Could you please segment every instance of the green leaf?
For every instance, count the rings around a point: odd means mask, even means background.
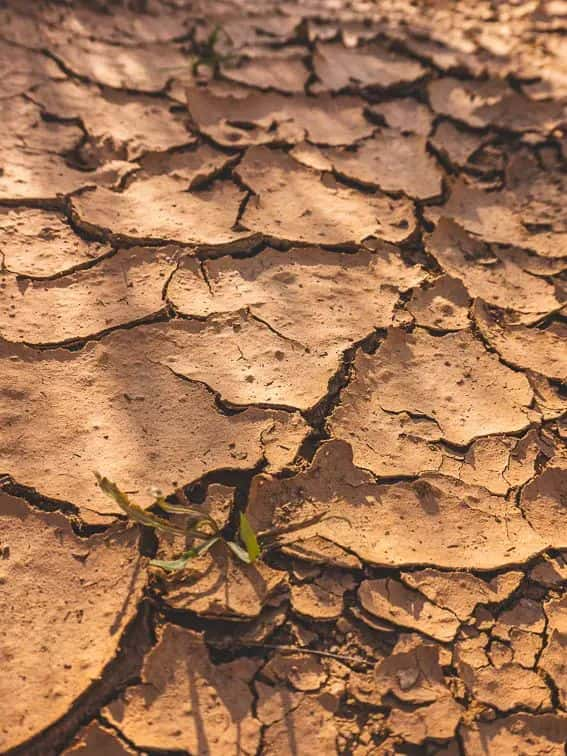
[[[248,519],[245,514],[241,512],[240,515],[239,536],[246,548],[249,559],[249,563],[253,564],[260,555],[261,551],[256,535]]]
[[[246,549],[239,544],[233,541],[225,541],[226,544],[235,555],[238,559],[247,564],[251,564],[250,557]]]
[[[150,566],[158,567],[169,572],[174,572],[184,569],[189,561],[205,553],[221,538],[215,536],[197,547],[194,547],[184,552],[175,560],[159,560],[155,559],[150,561]]]

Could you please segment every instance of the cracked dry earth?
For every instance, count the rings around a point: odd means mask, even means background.
[[[0,752],[16,756],[167,754],[265,756],[327,755],[561,756],[567,740],[567,514],[565,271],[567,267],[567,4],[561,0],[439,3],[353,0],[151,0],[127,3],[3,1],[0,13]],[[281,540],[254,565],[238,564],[219,546],[170,579],[147,565],[151,556],[171,556],[184,545],[130,524],[96,486],[94,468],[117,482],[141,507],[153,507],[152,487],[184,494],[233,534],[239,511],[246,511],[256,531],[282,530]],[[206,42],[218,24],[216,71],[192,63],[212,54]]]

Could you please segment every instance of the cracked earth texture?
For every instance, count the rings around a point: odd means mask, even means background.
[[[561,756],[567,741],[567,308],[567,3],[562,0],[488,0],[435,3],[414,0],[0,0],[0,752],[14,756],[164,756],[327,756]],[[220,547],[192,561],[184,572],[167,577],[147,563],[183,550],[179,536],[159,536],[131,524],[95,484],[94,469],[116,481],[141,507],[152,507],[155,490],[188,497],[230,534],[244,509],[257,531],[283,530],[280,540],[255,565],[243,565]],[[210,34],[217,26],[216,60],[211,68]]]

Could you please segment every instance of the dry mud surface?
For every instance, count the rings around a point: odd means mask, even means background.
[[[0,753],[27,756],[79,755],[302,756],[306,754],[466,756],[562,756],[567,738],[567,481],[566,425],[567,115],[567,3],[557,0],[432,3],[403,0],[151,0],[72,2],[0,1]],[[244,509],[256,530],[284,533],[255,565],[242,565],[219,544],[171,579],[148,566],[149,558],[171,556],[184,545],[133,525],[96,486],[95,469],[117,482],[141,507],[153,507],[154,490],[185,495],[231,534]]]

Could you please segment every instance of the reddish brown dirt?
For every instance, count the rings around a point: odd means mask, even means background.
[[[567,4],[561,0],[453,2],[338,0],[0,0],[0,752],[14,756],[176,754],[199,756],[301,756],[305,754],[465,756],[561,756],[567,740],[567,591],[566,315],[567,225]],[[142,507],[152,507],[155,487],[168,496],[182,493],[232,534],[243,509],[257,531],[286,531],[255,565],[242,565],[219,545],[171,578],[148,566],[151,556],[170,557],[184,548],[178,536],[157,536],[130,523],[95,484],[94,469],[112,478]]]

